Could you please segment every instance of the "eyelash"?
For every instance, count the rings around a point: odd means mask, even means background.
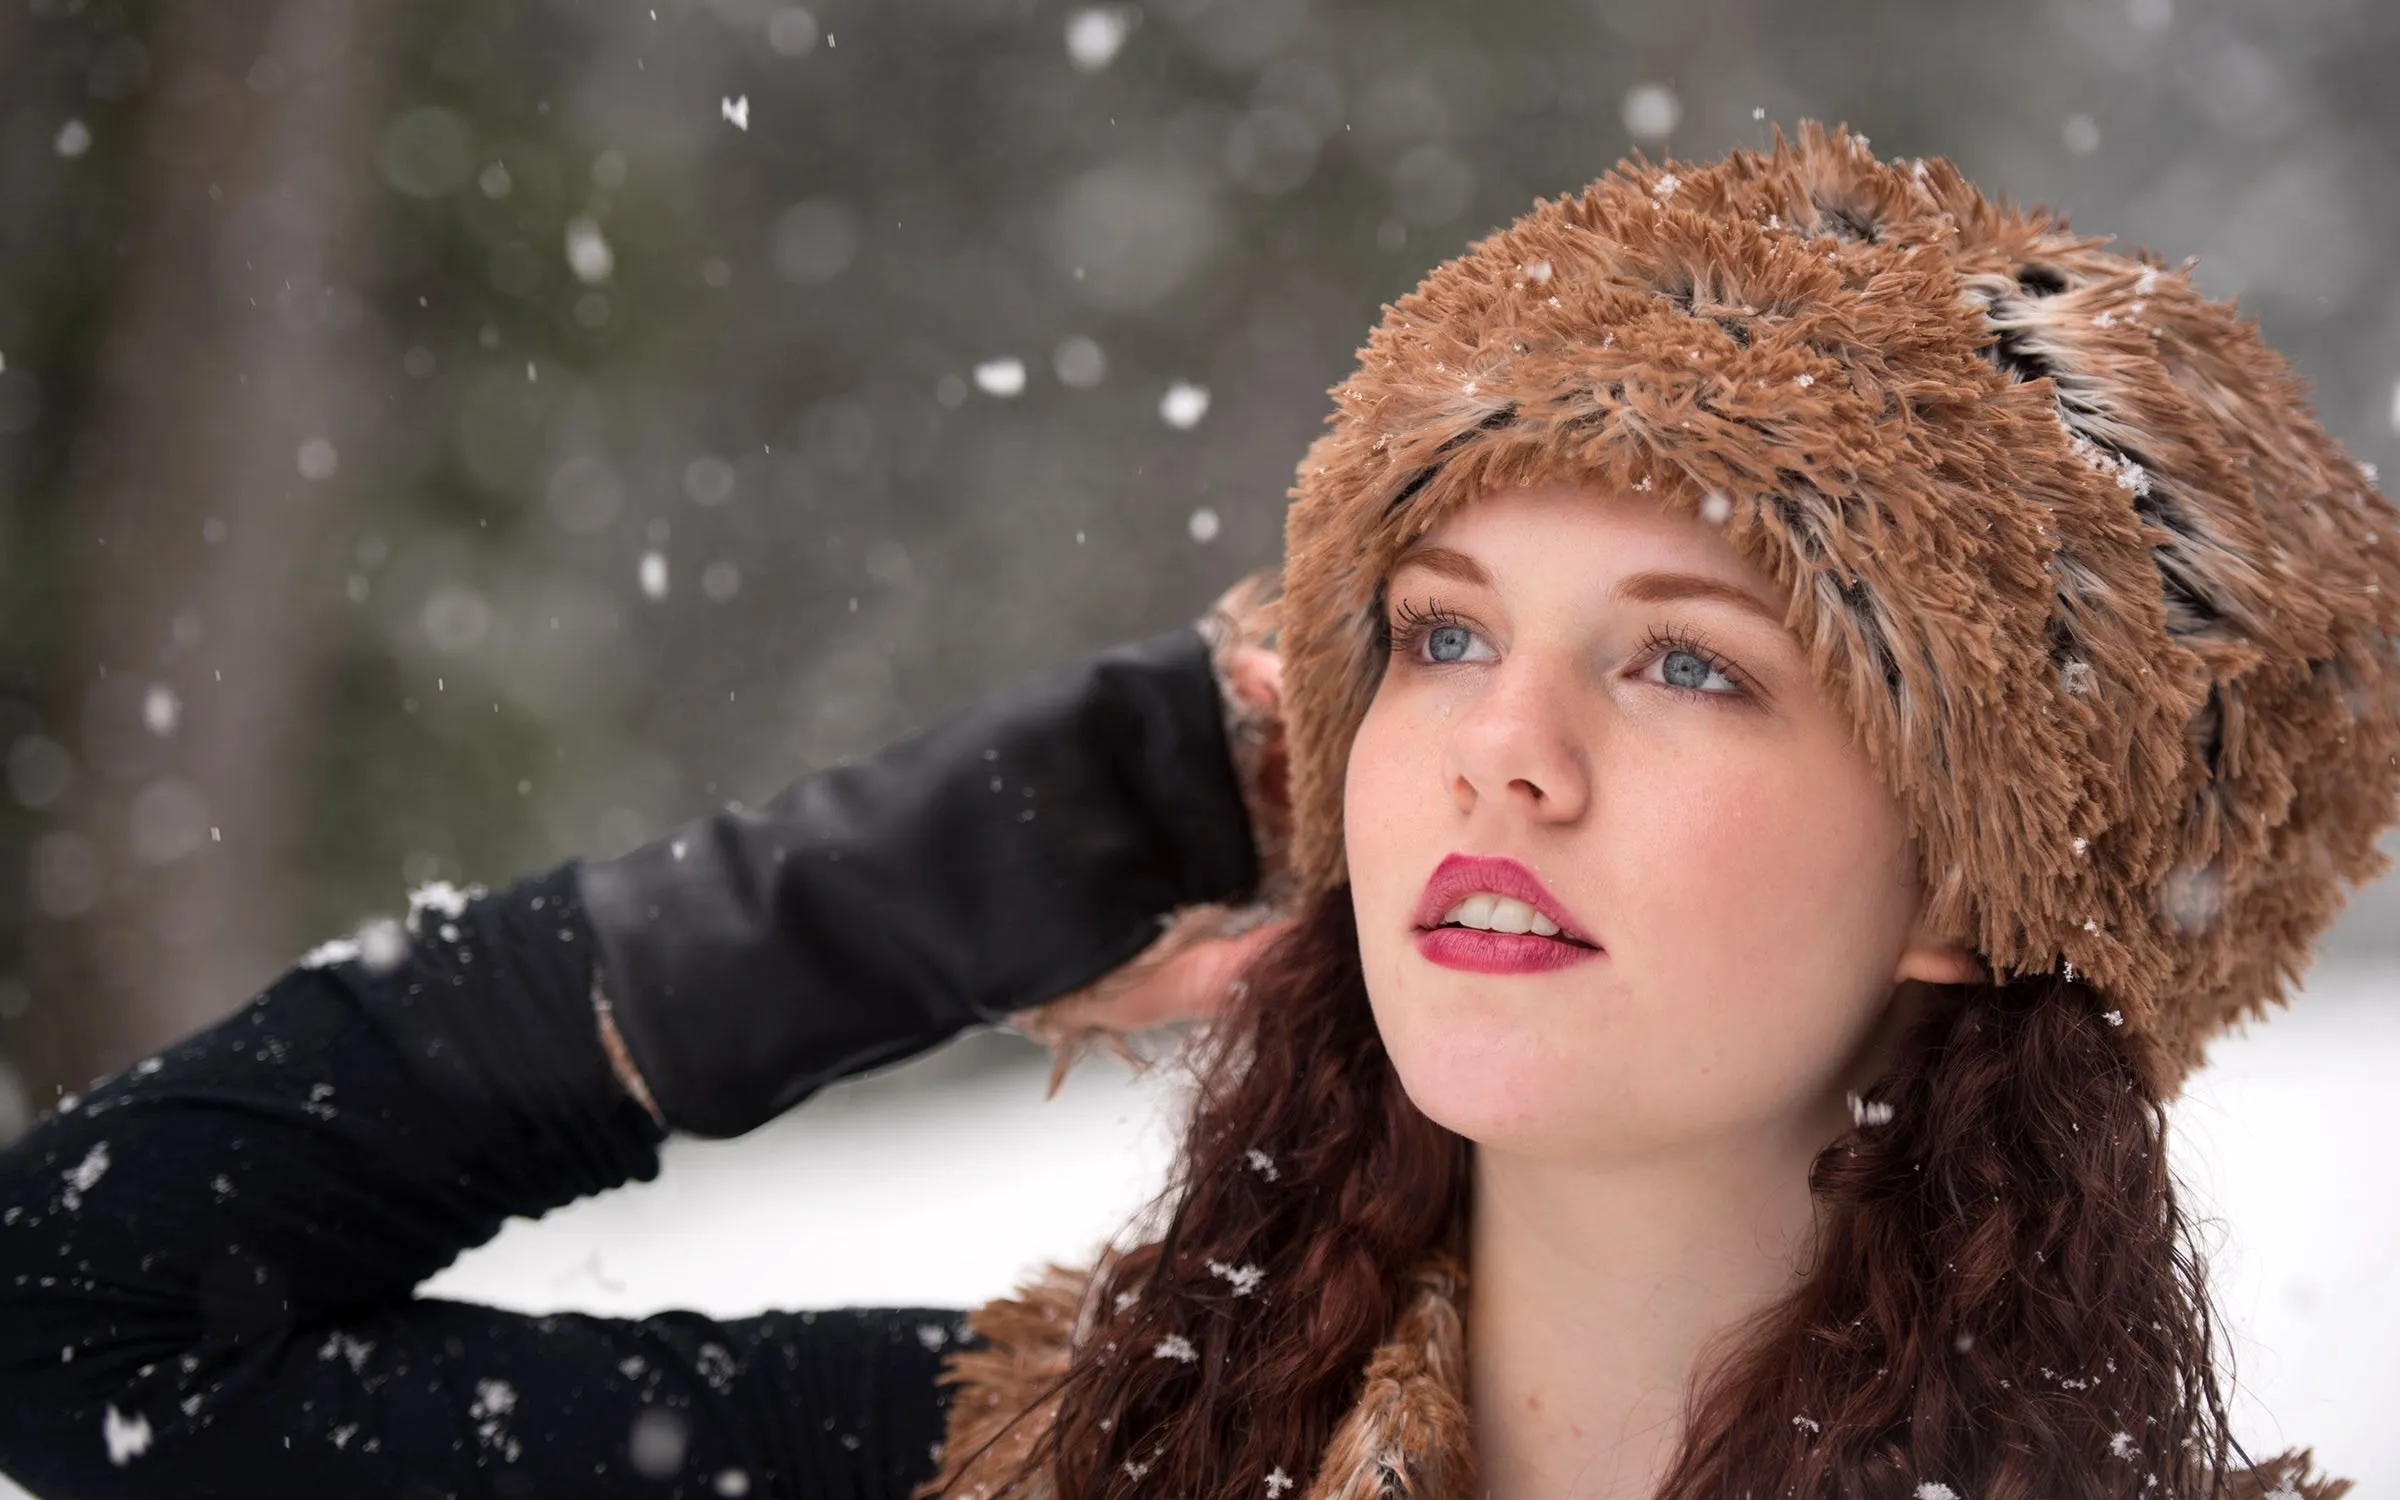
[[[1731,692],[1719,692],[1672,683],[1656,683],[1683,697],[1716,700],[1751,698],[1751,686],[1741,670],[1681,624],[1650,628],[1642,643],[1644,667],[1670,652],[1682,652],[1697,657],[1734,686]],[[1467,621],[1429,597],[1426,608],[1420,611],[1405,599],[1394,607],[1398,620],[1385,622],[1388,649],[1393,656],[1414,655],[1434,629],[1450,626],[1473,629]],[[1418,665],[1435,667],[1461,664],[1419,661]]]

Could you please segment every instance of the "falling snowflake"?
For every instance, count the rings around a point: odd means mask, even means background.
[[[1177,381],[1171,385],[1162,397],[1159,408],[1161,419],[1178,430],[1190,430],[1204,418],[1210,406],[1211,394],[1207,387],[1188,381]]]
[[[1847,1095],[1847,1101],[1855,1125],[1860,1128],[1876,1127],[1889,1124],[1894,1117],[1894,1105],[1885,1101],[1870,1101],[1854,1091]]]
[[[662,552],[654,549],[645,552],[638,561],[637,578],[642,594],[653,600],[663,600],[669,592],[670,578],[667,560]]]
[[[164,737],[173,733],[179,720],[181,704],[172,688],[164,684],[153,684],[145,693],[142,710],[145,727],[154,735]]]
[[[1661,140],[1671,134],[1681,120],[1682,108],[1679,98],[1673,89],[1661,83],[1640,83],[1628,90],[1621,104],[1621,120],[1629,134],[1639,140]]]
[[[1201,507],[1194,510],[1188,520],[1188,531],[1194,541],[1206,544],[1216,538],[1220,530],[1220,518],[1213,508]]]
[[[724,120],[731,123],[738,129],[746,132],[749,124],[749,103],[746,94],[737,98],[721,99],[721,115]]]
[[[358,929],[354,938],[356,959],[372,973],[389,973],[405,960],[408,950],[407,933],[400,922],[387,916],[369,920]]]
[[[1071,63],[1078,71],[1089,74],[1104,70],[1119,53],[1139,12],[1132,7],[1096,6],[1078,10],[1067,18],[1064,36],[1066,49]]]
[[[596,285],[607,281],[612,273],[614,262],[613,252],[597,223],[587,215],[577,215],[568,221],[565,230],[565,253],[570,269],[580,282]]]
[[[1702,519],[1710,524],[1722,524],[1729,518],[1732,508],[1730,500],[1722,492],[1710,491],[1703,500],[1700,511]]]
[[[1020,358],[1004,356],[982,361],[973,370],[974,383],[985,394],[1004,399],[1012,398],[1022,393],[1027,383],[1026,366]]]

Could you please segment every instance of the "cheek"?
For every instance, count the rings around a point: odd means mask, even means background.
[[[1617,806],[1606,840],[1636,868],[1622,893],[1634,918],[1625,939],[1656,965],[1708,963],[1754,978],[1783,973],[1813,991],[1818,979],[1858,979],[1894,958],[1914,907],[1905,859],[1905,826],[1892,799],[1843,757],[1734,755],[1650,780],[1654,793]]]
[[[1642,1024],[1617,1040],[1636,1051],[1645,1078],[1679,1078],[1712,1093],[1730,1110],[1801,1105],[1819,1096],[1844,1071],[1880,1013],[1913,912],[1901,817],[1887,793],[1846,757],[1737,757],[1652,781],[1657,794],[1619,806],[1606,835],[1623,921],[1610,931],[1620,976],[1637,997]]]
[[[1456,815],[1443,798],[1438,747],[1431,736],[1411,729],[1386,695],[1381,695],[1371,705],[1353,739],[1344,775],[1344,844],[1363,942],[1391,936],[1386,930],[1412,910],[1422,881],[1449,845],[1442,842],[1444,823]]]

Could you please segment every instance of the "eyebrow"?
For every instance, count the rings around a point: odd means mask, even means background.
[[[1662,603],[1686,599],[1714,600],[1741,608],[1781,627],[1784,615],[1746,589],[1723,579],[1673,570],[1642,570],[1619,579],[1610,593],[1613,599],[1643,603]],[[1396,562],[1391,572],[1395,577],[1402,568],[1416,568],[1472,586],[1491,587],[1495,584],[1490,572],[1475,558],[1455,549],[1438,545],[1421,545],[1410,548]]]

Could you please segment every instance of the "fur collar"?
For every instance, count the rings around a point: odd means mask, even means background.
[[[1465,1349],[1461,1308],[1464,1274],[1453,1258],[1430,1258],[1411,1279],[1415,1289],[1386,1338],[1368,1360],[1361,1394],[1319,1460],[1314,1479],[1299,1500],[1381,1500],[1387,1496],[1459,1500],[1479,1492],[1465,1398]],[[983,1341],[948,1357],[944,1380],[955,1387],[939,1472],[919,1493],[932,1494],[960,1479],[956,1494],[966,1500],[984,1500],[1018,1470],[1055,1421],[1057,1400],[1044,1396],[1067,1367],[1071,1348],[1090,1330],[1090,1270],[1052,1266],[1012,1297],[999,1299],[969,1313],[968,1325]],[[1021,1491],[1022,1500],[1056,1500],[1046,1473]]]
[[[1360,1394],[1325,1450],[1300,1500],[1470,1500],[1481,1493],[1465,1394],[1464,1269],[1454,1258],[1436,1255],[1412,1276],[1413,1293],[1367,1364]],[[1012,1297],[997,1299],[969,1313],[968,1326],[981,1340],[948,1356],[943,1381],[954,1388],[937,1474],[916,1492],[922,1498],[947,1492],[960,1500],[989,1500],[1044,1439],[1056,1417],[1056,1399],[1046,1395],[1067,1368],[1071,1349],[1092,1330],[1091,1270],[1052,1265]],[[2221,1500],[2339,1500],[2350,1482],[2314,1477],[2310,1456],[2304,1449],[2227,1475]],[[1057,1500],[1046,1470],[1018,1490],[1018,1500]]]

